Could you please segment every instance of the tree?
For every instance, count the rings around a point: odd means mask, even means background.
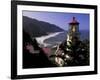
[[[80,40],[76,37],[75,37],[71,40],[73,41],[65,41],[67,40],[63,41],[60,45],[58,45],[56,52],[56,53],[57,54],[53,55],[55,64],[57,64],[59,66],[78,66],[89,65],[89,41],[87,40],[80,41],[82,40]],[[57,57],[58,63],[56,60]]]

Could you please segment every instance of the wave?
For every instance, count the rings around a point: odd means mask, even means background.
[[[52,47],[57,45],[61,43],[62,42],[67,39],[67,31],[62,31],[64,32],[59,32],[51,33],[51,34],[39,37],[36,37],[37,42],[39,43],[40,47]],[[81,40],[85,40],[85,39],[89,40],[89,31],[85,30],[80,30],[80,38]]]
[[[52,38],[64,32],[53,32],[55,33],[51,33],[51,34],[39,37],[36,37],[36,39],[39,45],[43,47],[51,46],[51,44],[43,42],[47,39]]]

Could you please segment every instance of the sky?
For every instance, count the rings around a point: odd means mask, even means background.
[[[73,17],[75,17],[78,22],[80,23],[79,26],[79,30],[89,30],[89,25],[90,27],[89,22],[90,24],[89,15],[90,14],[76,13],[69,13],[65,12],[67,13],[61,12],[51,12],[37,11],[23,11],[23,16],[25,16],[35,19],[42,21],[49,22],[50,24],[54,24],[65,30],[68,30],[69,24],[67,24],[71,22]]]

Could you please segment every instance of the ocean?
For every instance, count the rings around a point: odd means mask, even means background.
[[[49,44],[49,46],[46,47],[52,47],[56,45],[61,43],[62,42],[67,39],[67,31],[64,32],[61,32],[61,33],[53,37],[51,37],[47,39],[44,40],[44,44],[45,43]],[[87,30],[81,30],[80,33],[80,40],[85,40],[85,39],[89,40],[89,31]],[[50,45],[50,44],[51,44],[52,45]]]

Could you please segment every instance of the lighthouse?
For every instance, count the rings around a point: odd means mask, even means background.
[[[59,45],[58,46],[55,52],[56,57],[55,57],[54,61],[55,59],[55,64],[57,64],[57,66],[74,66],[87,65],[88,64],[89,66],[89,56],[88,58],[89,54],[89,43],[88,43],[81,41],[80,36],[81,36],[79,30],[79,22],[75,19],[77,18],[73,17],[71,22],[69,23],[67,24],[69,24],[67,34],[67,39],[65,40]]]
[[[75,19],[77,18],[73,17],[71,22],[69,24],[68,33],[67,37],[67,41],[75,42],[74,41],[75,39],[79,39],[80,38],[79,33],[79,22]]]

